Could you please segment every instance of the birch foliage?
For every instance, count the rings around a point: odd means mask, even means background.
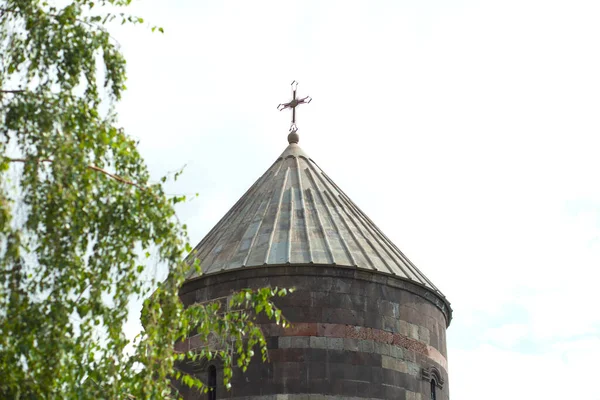
[[[271,299],[286,292],[273,289],[240,292],[229,299],[231,312],[226,312],[217,304],[198,305],[184,309],[177,294],[189,268],[183,261],[187,251],[185,227],[178,223],[173,207],[185,198],[166,195],[163,187],[166,177],[153,183],[135,141],[118,127],[114,107],[126,88],[125,59],[108,28],[115,23],[142,24],[139,28],[148,29],[141,18],[126,14],[130,0],[45,0],[0,0],[0,398],[21,399],[129,398],[158,399],[179,395],[172,383],[204,389],[202,382],[176,366],[202,358],[221,360],[227,385],[233,366],[246,367],[256,348],[266,357],[265,341],[254,319],[261,312],[284,324]],[[123,331],[130,301],[135,297],[146,298],[142,315],[145,329],[131,349]],[[192,334],[221,338],[221,346],[188,353],[175,352],[175,343]],[[150,252],[156,254],[155,262],[168,267],[168,279],[162,283],[142,280]]]

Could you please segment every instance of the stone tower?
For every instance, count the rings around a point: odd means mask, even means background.
[[[181,288],[181,297],[185,304],[222,298],[242,288],[279,287],[296,287],[296,292],[276,301],[293,327],[283,329],[273,324],[262,325],[269,349],[269,362],[253,364],[245,374],[235,370],[230,392],[219,386],[221,375],[218,367],[209,366],[203,371],[205,382],[217,381],[216,395],[189,395],[189,398],[262,400],[291,399],[353,399],[448,400],[446,330],[453,316],[449,302],[423,273],[391,242],[298,145],[298,134],[294,132],[288,136],[289,146],[197,246],[193,254],[201,260],[203,276],[191,276]]]

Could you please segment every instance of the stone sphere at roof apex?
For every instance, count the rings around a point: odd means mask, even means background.
[[[299,136],[296,130],[292,131],[288,134],[288,142],[289,144],[296,143],[296,145],[299,141]]]

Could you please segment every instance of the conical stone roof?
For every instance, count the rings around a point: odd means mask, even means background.
[[[238,201],[233,207],[202,240],[188,257],[189,262],[199,258],[203,275],[248,267],[291,264],[301,265],[345,266],[378,271],[413,281],[441,294],[433,284],[374,224],[317,165],[297,144],[292,142],[275,162]],[[188,279],[198,277],[194,271]]]

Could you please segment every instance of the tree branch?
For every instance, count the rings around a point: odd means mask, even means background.
[[[20,270],[20,267],[16,267],[6,270],[0,271],[0,275],[5,275],[10,274],[16,272]]]
[[[5,13],[9,12],[13,12],[16,10],[12,9],[0,8],[0,17],[2,17]]]
[[[0,90],[0,93],[14,94],[18,94],[23,93],[26,91],[24,90]]]
[[[88,165],[87,168],[101,173],[117,181],[128,185],[133,186],[145,192],[146,188],[134,182],[125,179],[117,175],[111,173],[101,168],[94,165]],[[18,162],[25,163],[29,161],[46,162],[54,162],[54,160],[50,159],[29,160],[20,158],[8,158],[9,162]]]

